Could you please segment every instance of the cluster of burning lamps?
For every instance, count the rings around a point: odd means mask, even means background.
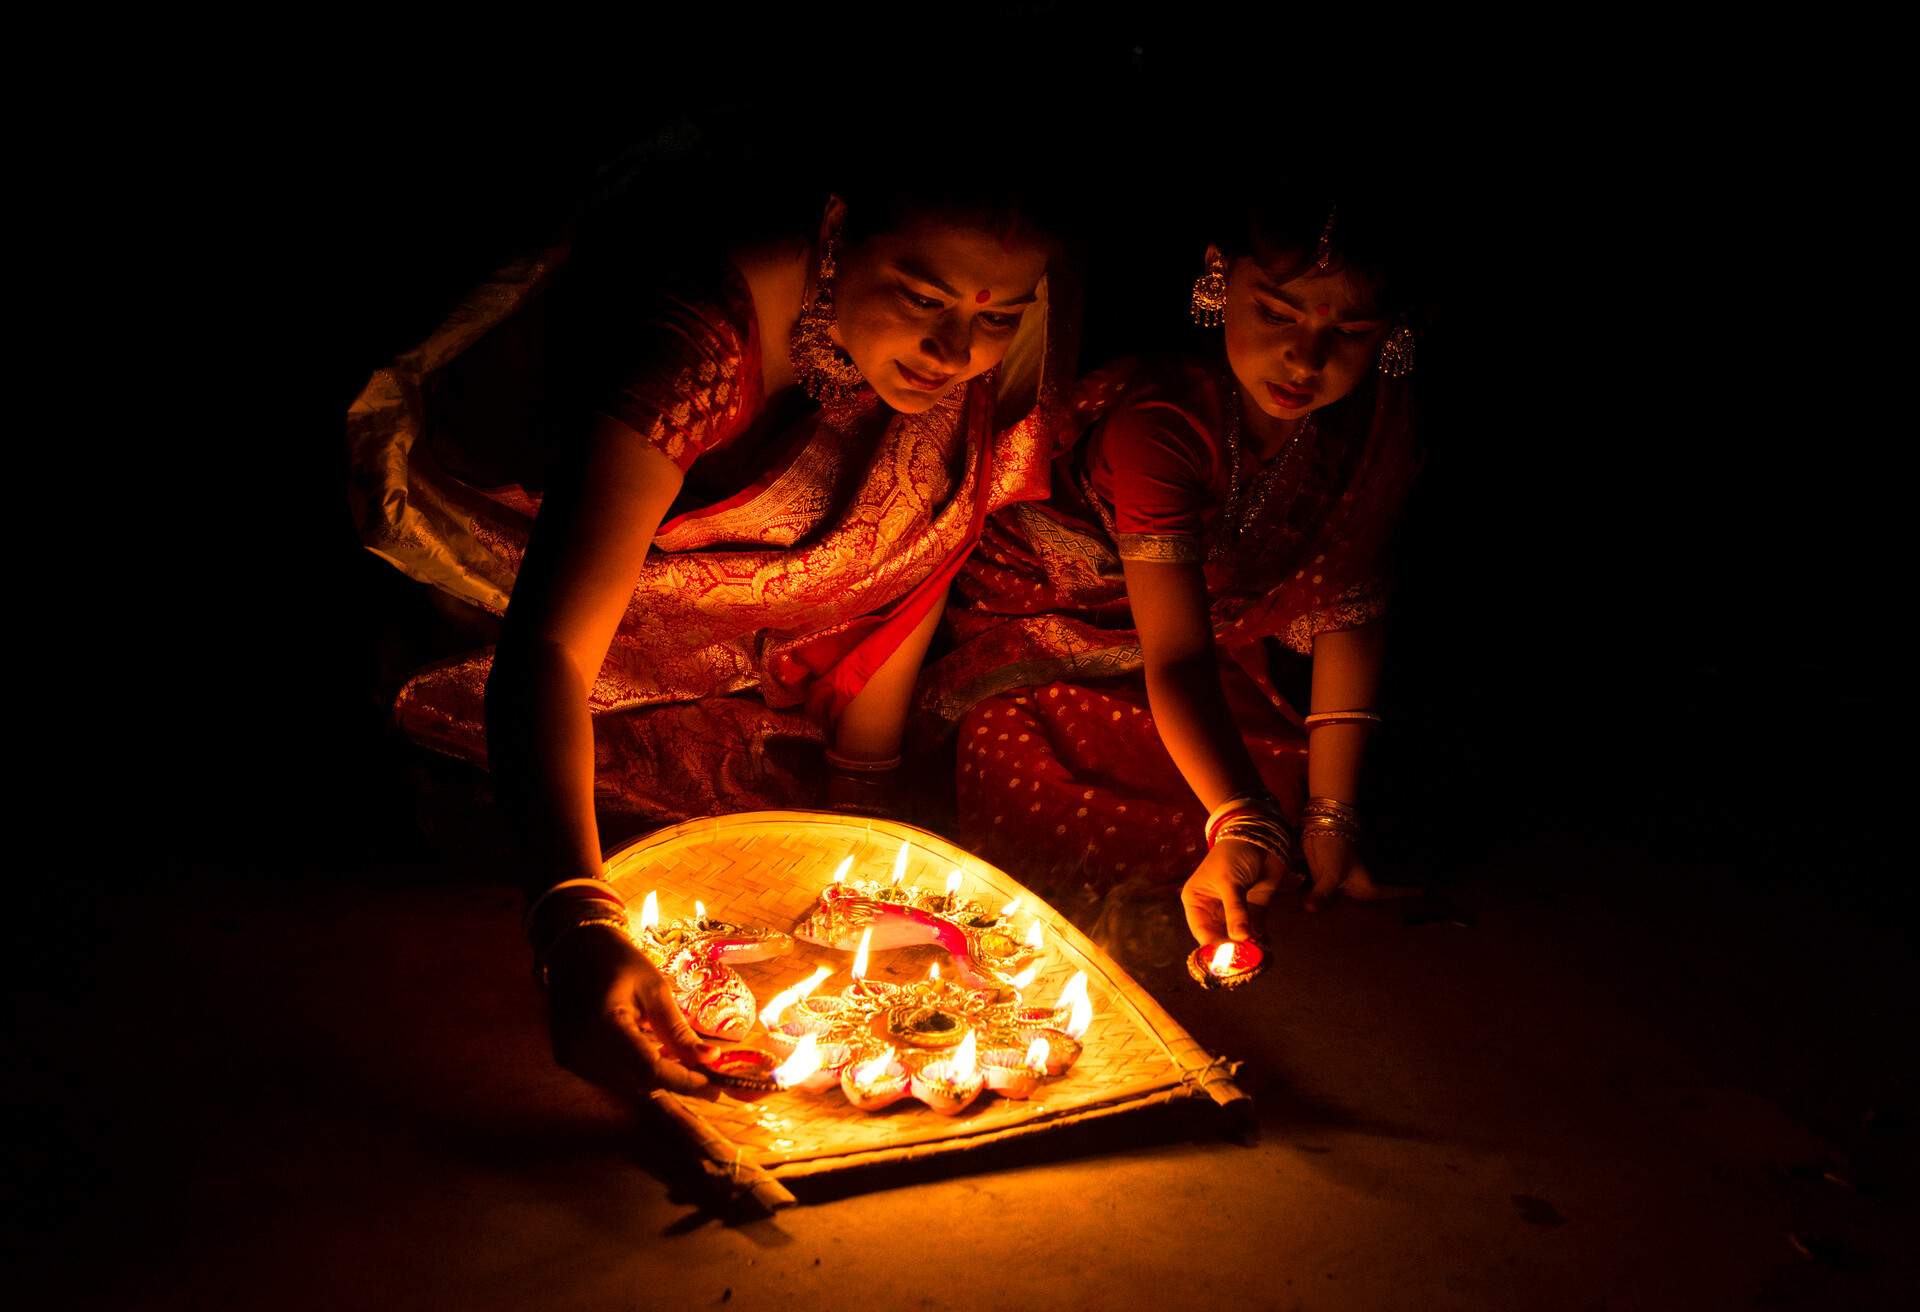
[[[909,1097],[944,1115],[958,1115],[986,1090],[1014,1100],[1030,1097],[1042,1079],[1063,1075],[1077,1059],[1093,1013],[1084,972],[1076,972],[1050,1008],[1025,1005],[1022,994],[1040,971],[1037,960],[1010,977],[1012,1000],[998,987],[975,988],[943,977],[936,962],[925,980],[899,984],[867,978],[871,923],[861,931],[847,985],[836,994],[818,991],[833,972],[825,966],[777,994],[757,1014],[773,1053],[742,1047],[719,1052],[706,1069],[725,1083],[754,1089],[826,1092],[837,1084],[846,1100],[861,1111],[877,1111]],[[752,1028],[751,992],[722,962],[779,954],[791,945],[785,936],[712,924],[697,901],[694,920],[660,931],[657,893],[646,895],[636,940],[649,955],[666,960],[673,943],[688,942],[666,962],[698,1029],[737,1040]],[[993,917],[960,901],[961,869],[951,871],[941,895],[903,886],[909,847],[903,841],[888,885],[844,886],[853,857],[843,859],[822,899],[822,907],[862,899],[941,918],[964,915],[974,927],[1004,928],[1020,908],[1017,896]],[[1195,950],[1187,965],[1204,988],[1234,988],[1251,980],[1266,964],[1258,944],[1230,941]],[[1020,946],[1038,953],[1044,949],[1044,927],[1034,919]]]

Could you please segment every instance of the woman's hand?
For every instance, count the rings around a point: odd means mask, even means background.
[[[1310,828],[1300,836],[1299,845],[1311,876],[1311,885],[1304,904],[1307,911],[1317,911],[1339,893],[1363,901],[1415,896],[1421,891],[1415,886],[1377,884],[1359,855],[1353,839],[1345,834]]]
[[[1190,931],[1203,947],[1225,939],[1246,940],[1256,936],[1251,907],[1264,908],[1272,899],[1286,873],[1285,861],[1261,848],[1230,838],[1222,838],[1210,851],[1184,885],[1181,898]]]
[[[569,932],[554,946],[549,963],[550,1026],[555,1056],[561,1066],[616,1094],[633,1097],[657,1086],[684,1093],[697,1091],[709,1082],[699,1068],[712,1049],[695,1033],[675,1003],[666,977],[621,934],[607,926],[589,925]]]

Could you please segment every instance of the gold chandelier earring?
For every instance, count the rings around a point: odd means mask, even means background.
[[[1207,256],[1206,271],[1193,284],[1191,295],[1190,314],[1194,323],[1202,327],[1217,328],[1224,324],[1224,311],[1227,300],[1227,264],[1223,256],[1213,251]]]
[[[1377,364],[1379,374],[1391,378],[1403,378],[1413,373],[1415,337],[1410,327],[1403,321],[1395,327],[1382,346]]]
[[[849,356],[834,341],[830,332],[836,321],[834,306],[834,284],[837,274],[838,231],[830,229],[823,242],[812,295],[804,302],[790,339],[789,358],[798,384],[807,396],[824,407],[843,407],[859,397],[867,382]]]

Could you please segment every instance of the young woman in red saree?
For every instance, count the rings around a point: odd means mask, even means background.
[[[539,267],[481,291],[436,337],[369,384],[349,421],[368,545],[415,576],[506,616],[496,648],[426,670],[401,691],[399,723],[418,742],[489,766],[498,803],[518,838],[536,958],[551,981],[555,1051],[565,1065],[612,1088],[697,1087],[702,1049],[655,971],[616,928],[626,913],[603,871],[595,807],[664,820],[756,807],[819,804],[820,746],[853,789],[895,765],[912,684],[950,583],[992,509],[1044,494],[1058,399],[1047,388],[1047,357],[1066,349],[1047,329],[1047,243],[1007,197],[957,187],[831,200],[814,234],[734,249],[656,284],[648,298],[617,307],[619,371],[598,393],[597,412],[537,502],[515,487],[488,493],[454,478],[416,443],[425,409],[457,392],[446,367],[525,302],[544,277]]]
[[[1073,404],[1082,439],[1054,462],[1051,499],[996,514],[959,580],[951,621],[959,643],[926,673],[920,705],[936,724],[956,726],[961,841],[1020,872],[1104,888],[1181,885],[1189,928],[1202,944],[1252,933],[1248,906],[1271,899],[1297,850],[1311,876],[1310,909],[1336,894],[1380,896],[1356,846],[1358,777],[1380,672],[1389,538],[1417,466],[1410,388],[1413,344],[1405,282],[1377,213],[1319,198],[1255,208],[1205,254],[1205,272],[1194,288],[1195,319],[1224,329],[1224,362],[1128,360],[1084,380]],[[1311,702],[1304,715],[1277,691],[1274,675],[1289,653],[1311,656]]]

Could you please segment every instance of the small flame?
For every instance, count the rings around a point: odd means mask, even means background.
[[[1016,914],[1021,904],[1021,895],[1016,895],[1011,901],[1001,908],[1000,912],[1001,918],[1010,918]]]
[[[695,909],[695,919],[697,925],[706,922],[706,910],[703,902],[696,900]]]
[[[844,883],[854,857],[850,854],[839,863],[833,874],[831,882],[835,884],[840,884]]]
[[[941,974],[939,962],[935,962],[930,965],[929,980],[938,982],[941,978]]]
[[[1036,962],[1031,964],[1013,977],[1011,983],[1016,991],[1023,990],[1030,985],[1039,972],[1040,964]]]
[[[1036,1037],[1031,1043],[1027,1052],[1025,1062],[1027,1068],[1037,1075],[1045,1075],[1050,1053],[1050,1044],[1045,1037]]]
[[[900,886],[905,876],[908,859],[908,841],[903,839],[895,860],[891,876],[890,886],[896,889]]]
[[[1092,1019],[1092,1008],[1087,991],[1086,977],[1084,971],[1078,971],[1063,990],[1055,1007],[1056,1011],[1070,1009],[1069,1017],[1062,1027],[1069,1037],[1078,1039],[1084,1034]]]
[[[1226,973],[1232,965],[1234,954],[1233,944],[1231,940],[1220,943],[1212,955],[1209,964],[1209,970],[1217,976]]]
[[[821,1065],[816,1035],[805,1034],[788,1059],[772,1072],[773,1081],[782,1088],[790,1088],[817,1072]]]
[[[864,978],[867,969],[872,926],[864,928],[854,958],[851,973],[854,979]]]
[[[828,967],[818,967],[812,975],[775,995],[760,1012],[760,1020],[763,1026],[770,1031],[777,1025],[786,1010],[811,994],[832,973]]]
[[[961,885],[962,879],[962,869],[956,866],[946,879],[945,894],[950,899],[956,895]]]
[[[977,1045],[974,1031],[970,1029],[956,1049],[952,1061],[952,1073],[958,1079],[969,1079],[977,1073]]]
[[[890,1046],[872,1060],[858,1065],[853,1070],[853,1082],[857,1085],[871,1085],[877,1083],[887,1077],[895,1057],[895,1048]]]
[[[1043,926],[1039,920],[1035,919],[1030,925],[1025,938],[1026,945],[1037,950],[1044,949],[1045,943]]]
[[[657,928],[660,918],[659,906],[657,890],[647,892],[644,899],[640,920],[640,929],[649,931]]]

